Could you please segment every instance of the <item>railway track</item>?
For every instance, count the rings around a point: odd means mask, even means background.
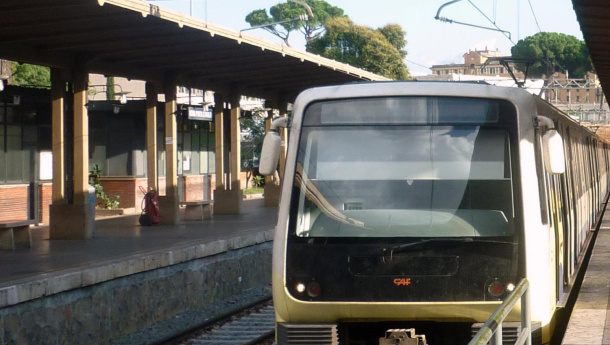
[[[222,345],[226,344],[237,345],[272,345],[275,331],[275,320],[274,309],[270,298],[266,298],[241,309],[233,311],[198,326],[162,343],[168,345]]]

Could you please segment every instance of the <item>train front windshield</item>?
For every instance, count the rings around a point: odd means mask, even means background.
[[[387,98],[355,99],[321,102],[310,105],[304,115],[298,154],[292,203],[293,212],[291,233],[300,238],[387,237],[429,238],[440,237],[505,237],[514,235],[514,212],[510,129],[516,121],[513,110],[508,118],[500,113],[512,108],[495,100],[433,97],[391,97]]]

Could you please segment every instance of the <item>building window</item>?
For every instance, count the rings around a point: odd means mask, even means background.
[[[0,184],[9,183],[20,183],[29,182],[32,174],[31,168],[35,166],[35,157],[38,153],[38,147],[43,148],[47,146],[42,144],[46,138],[39,135],[40,133],[44,133],[48,134],[50,139],[50,132],[39,131],[39,127],[37,127],[38,108],[34,105],[11,105],[0,102]],[[31,115],[27,115],[30,111],[34,113]]]
[[[493,68],[490,68],[490,74],[495,74],[495,68],[491,67]]]
[[[481,74],[486,74],[486,68],[481,68]]]
[[[500,69],[499,67],[500,73],[500,74],[504,74],[504,69],[502,66]]]

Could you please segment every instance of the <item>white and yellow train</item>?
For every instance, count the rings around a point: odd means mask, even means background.
[[[525,90],[470,83],[390,82],[353,84],[310,89],[302,93],[294,103],[273,257],[273,292],[279,345],[306,344],[374,345],[391,343],[384,339],[388,330],[415,328],[417,334],[425,335],[429,344],[466,344],[474,333],[523,277],[530,282],[532,331],[535,343],[550,343],[555,316],[569,296],[592,235],[598,223],[608,191],[609,146],[590,131],[543,100]],[[265,143],[260,169],[262,173],[274,172],[280,143],[273,131]],[[519,308],[506,320],[519,321]]]

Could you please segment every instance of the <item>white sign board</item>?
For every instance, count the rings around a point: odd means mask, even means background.
[[[210,110],[205,109],[202,107],[188,107],[188,119],[192,120],[209,121],[213,121],[213,112]]]

